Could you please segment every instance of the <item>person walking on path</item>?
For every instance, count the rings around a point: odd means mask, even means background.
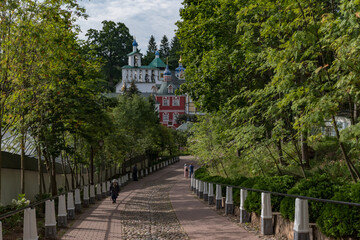
[[[137,171],[138,173],[137,167],[135,164],[133,168],[133,174],[132,172],[133,176],[133,180],[135,181],[138,181]]]
[[[116,200],[119,194],[120,190],[120,188],[116,179],[115,178],[112,182],[111,186],[110,187],[111,198],[114,204],[115,202],[116,204]]]
[[[184,177],[187,178],[188,178],[189,174],[189,170],[187,165],[185,162],[184,167]]]
[[[194,172],[194,165],[193,167],[192,162],[189,167],[189,173],[190,179],[191,177]]]

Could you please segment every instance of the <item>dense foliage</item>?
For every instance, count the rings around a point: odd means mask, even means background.
[[[160,125],[155,109],[153,98],[146,99],[138,95],[136,87],[118,99],[110,98],[103,93],[117,82],[120,73],[118,67],[126,64],[126,55],[131,49],[132,38],[127,27],[122,23],[104,21],[102,30],[89,30],[87,43],[78,39],[79,28],[75,23],[78,18],[86,17],[85,10],[79,6],[75,0],[45,0],[41,1],[29,0],[8,0],[0,2],[0,123],[0,147],[6,132],[15,141],[13,145],[21,150],[21,192],[25,193],[25,148],[30,145],[38,158],[38,166],[42,166],[42,159],[50,176],[51,195],[57,195],[58,191],[55,166],[61,162],[63,169],[69,169],[73,180],[71,188],[95,182],[94,172],[100,173],[111,167],[118,167],[135,157],[141,157],[155,160],[160,155],[168,156],[177,153],[179,144],[184,144],[184,139],[174,131]],[[44,178],[39,170],[39,196],[49,192],[45,187]],[[86,168],[90,174],[89,182],[85,183],[80,170]],[[71,187],[66,180],[65,191]]]
[[[305,194],[326,198],[332,198],[338,189],[337,185],[355,183],[360,180],[358,155],[359,151],[359,117],[358,110],[360,102],[358,78],[360,10],[360,2],[356,0],[275,1],[259,0],[250,1],[236,0],[204,0],[198,1],[184,0],[177,32],[182,48],[183,61],[186,66],[186,82],[181,88],[183,92],[188,92],[196,104],[206,115],[193,125],[190,150],[207,169],[210,175],[233,178],[239,174],[250,178],[259,176],[262,180],[248,180],[258,184],[258,188],[268,187],[264,179],[274,176],[292,176],[295,180],[302,179],[293,189],[283,187],[282,192]],[[328,221],[320,217],[324,209],[324,205],[311,203],[311,220],[322,219],[323,232],[332,236],[356,236],[357,233],[349,231],[342,225],[335,227],[340,214]],[[293,213],[290,206],[293,200],[283,199],[283,214],[290,218]],[[344,128],[340,118],[347,118],[351,126]],[[356,229],[357,220],[355,219],[351,229]]]
[[[182,85],[182,92],[188,92],[199,108],[207,114],[194,128],[191,150],[203,163],[208,165],[217,174],[231,177],[233,168],[253,175],[282,174],[289,171],[294,175],[306,178],[314,167],[319,167],[314,160],[314,147],[321,141],[326,129],[330,129],[342,161],[338,163],[348,169],[342,177],[356,182],[360,179],[358,158],[359,146],[358,116],[359,92],[357,81],[357,49],[360,5],[358,1],[266,1],[262,0],[250,1],[213,0],[191,1],[184,0],[177,35],[181,42],[183,59],[186,66],[186,83]],[[339,116],[348,118],[352,125],[345,130],[340,131]]]
[[[238,206],[240,201],[240,188],[247,188],[282,193],[312,197],[322,199],[329,199],[348,202],[358,203],[360,199],[359,184],[346,184],[335,181],[326,174],[315,174],[307,179],[296,179],[291,176],[287,176],[261,177],[257,176],[248,178],[240,176],[233,178],[227,178],[211,175],[206,167],[201,167],[195,171],[196,178],[209,183],[223,184],[222,194],[225,196],[225,185],[238,186],[233,189],[233,198],[234,204]],[[316,201],[309,201],[309,214],[311,223],[316,222],[319,226],[321,231],[328,236],[339,238],[342,237],[359,237],[360,211],[358,207],[346,206],[338,204],[333,204]],[[285,197],[272,194],[271,197],[272,212],[281,212],[282,216],[293,221],[295,212],[295,198]],[[249,212],[254,212],[260,215],[261,211],[261,193],[249,190],[245,203],[245,209]]]

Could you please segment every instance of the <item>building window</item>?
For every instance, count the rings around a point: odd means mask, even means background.
[[[168,87],[168,93],[173,93],[173,88],[170,84]]]
[[[163,116],[163,121],[169,121],[169,114],[168,113],[164,113]]]
[[[180,106],[180,101],[179,97],[174,97],[173,102],[173,106]]]
[[[169,99],[167,98],[163,98],[163,106],[169,106]]]
[[[154,71],[152,71],[151,78],[151,82],[155,83],[153,82],[155,82],[155,76]]]
[[[174,113],[173,116],[173,120],[175,123],[177,119],[179,114],[178,113]]]
[[[168,122],[168,126],[172,126],[174,124],[172,122]]]

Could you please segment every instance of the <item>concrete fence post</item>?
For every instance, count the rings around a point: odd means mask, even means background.
[[[250,215],[245,209],[245,202],[248,193],[246,189],[241,189],[240,194],[240,223],[245,223],[250,222]]]
[[[308,205],[308,201],[303,199],[296,198],[295,204],[295,208],[294,229],[294,240],[310,240],[309,220]]]
[[[203,184],[204,187],[202,188],[204,189],[203,192],[203,197],[204,201],[208,201],[208,184],[209,183],[205,182]]]
[[[59,196],[58,211],[58,216],[57,220],[58,224],[59,227],[66,228],[67,226],[67,215],[66,206],[65,195],[61,195]]]
[[[99,182],[96,186],[96,198],[99,202],[102,198],[101,187],[101,185]]]
[[[37,229],[36,214],[35,209],[28,208],[24,210],[24,215],[23,234],[23,239],[30,240],[37,240],[38,238]]]
[[[73,192],[68,192],[67,197],[67,215],[68,219],[75,219],[75,212],[74,199]]]
[[[233,197],[232,187],[228,186],[226,188],[226,194],[225,209],[225,213],[226,215],[229,214],[233,215],[234,214],[234,210]]]
[[[107,194],[106,182],[102,182],[101,191],[102,189],[101,193],[101,197],[103,198],[106,198]]]
[[[0,220],[0,240],[4,240],[2,238],[2,222]]]
[[[123,186],[122,185],[122,178],[120,177],[116,180],[118,180],[119,187]],[[111,193],[109,189],[110,194],[111,196]],[[110,190],[110,187],[109,188]]]
[[[217,184],[216,185],[216,209],[221,209],[222,207],[222,189],[221,185]]]
[[[209,205],[213,205],[214,203],[214,188],[213,183],[209,183],[209,187],[208,198],[208,203]]]
[[[146,168],[145,171],[145,176],[148,176],[148,168]]]
[[[141,177],[144,177],[144,171],[145,170],[141,169],[141,175],[140,173]]]
[[[119,178],[119,182],[120,186],[124,186],[124,176],[122,176]]]
[[[89,185],[85,185],[87,186],[84,186],[83,195],[83,201],[84,207],[89,207]]]
[[[261,233],[264,235],[269,235],[273,234],[272,217],[271,198],[271,197],[270,193],[264,193],[264,191],[261,195],[262,202],[261,217]]]
[[[194,192],[196,195],[197,197],[199,190],[199,181],[197,178],[195,181],[195,192]]]
[[[110,190],[111,182],[109,181],[107,181],[107,185],[106,190],[108,196],[112,195],[111,194]],[[120,184],[119,180],[118,183],[119,184]]]
[[[203,197],[204,185],[203,181],[199,181],[199,192],[198,196],[201,200]]]
[[[57,239],[56,238],[56,232],[57,234],[56,227],[56,222],[55,207],[54,200],[47,200],[45,203],[45,238]]]
[[[75,189],[75,211],[78,213],[82,212],[81,211],[81,202],[80,189]]]
[[[193,191],[194,185],[194,178],[195,177],[191,176],[190,181],[190,190]]]
[[[94,185],[90,185],[90,199],[89,203],[91,204],[95,204],[95,186]]]
[[[152,173],[152,167],[153,169],[152,165],[149,169],[149,173]]]

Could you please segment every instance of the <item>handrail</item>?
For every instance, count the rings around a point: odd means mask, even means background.
[[[297,198],[315,201],[329,203],[344,205],[351,206],[360,207],[360,203],[345,202],[341,201],[325,199],[310,197],[298,195],[282,193],[268,191],[266,190],[255,189],[238,186],[231,185],[218,183],[203,181],[211,184],[217,184],[217,185],[233,187],[234,188],[247,190],[249,191],[269,193],[275,195],[283,196],[286,197]],[[204,181],[199,179],[197,180]]]
[[[1,220],[16,214],[22,211],[23,211],[28,208],[32,208],[41,204],[49,200],[53,200],[59,197],[60,196],[67,194],[68,192],[72,192],[76,189],[78,189],[82,190],[84,187],[84,186],[80,186],[82,187],[76,188],[72,191],[70,191],[54,196],[48,197],[50,198],[43,199],[34,203],[28,205],[24,207],[11,211],[0,215],[0,220]],[[126,174],[131,173],[131,171],[127,172],[126,173]],[[160,162],[162,162],[168,160],[167,158],[166,160]],[[90,186],[90,184],[86,185],[86,186]],[[169,160],[171,158],[170,156]],[[177,157],[176,155],[175,157]]]
[[[55,196],[49,197],[50,198],[43,199],[34,203],[28,205],[24,207],[11,211],[0,215],[0,220],[1,220],[16,214],[28,208],[32,208],[45,202],[49,200],[52,200],[59,197],[60,196],[68,193],[67,191],[66,193]]]

